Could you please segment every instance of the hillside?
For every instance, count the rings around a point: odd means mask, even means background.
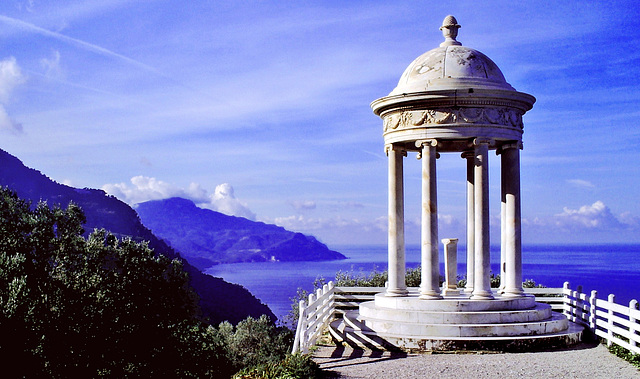
[[[182,259],[178,253],[157,237],[142,224],[136,212],[126,204],[101,190],[91,189],[79,189],[56,183],[38,171],[24,166],[20,160],[0,149],[0,185],[10,188],[22,198],[30,200],[35,203],[42,199],[51,205],[60,203],[64,208],[72,200],[84,210],[86,216],[85,235],[97,228],[105,228],[120,237],[129,236],[138,241],[149,241],[149,246],[159,253],[169,257]],[[235,324],[248,316],[258,317],[263,314],[268,314],[273,320],[275,317],[268,307],[262,303],[243,287],[203,273],[183,259],[185,270],[190,274],[192,286],[200,297],[200,303],[204,316],[209,318],[212,325],[227,320]]]
[[[172,198],[163,200],[150,201],[136,205],[136,209],[143,223],[159,237],[167,241],[195,266],[204,269],[218,263],[282,261],[315,261],[345,259],[344,255],[330,249],[313,237],[290,231],[275,225],[252,221],[241,217],[230,216],[210,210],[197,207],[192,201],[180,198]]]

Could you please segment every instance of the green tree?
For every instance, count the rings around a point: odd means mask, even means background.
[[[213,376],[226,364],[224,349],[214,344],[215,333],[198,318],[197,300],[180,262],[153,253],[146,244],[118,238],[103,230],[94,231],[88,239],[82,238],[84,218],[82,210],[72,203],[65,209],[40,202],[33,208],[10,191],[3,188],[0,192],[0,357],[5,377],[19,376],[80,377],[111,376]]]

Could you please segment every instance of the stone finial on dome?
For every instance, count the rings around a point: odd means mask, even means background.
[[[439,29],[443,32],[443,36],[445,37],[445,41],[440,44],[441,47],[455,45],[461,45],[461,43],[456,40],[458,34],[458,30],[461,26],[457,22],[456,18],[451,15],[447,15],[443,21],[442,25]]]

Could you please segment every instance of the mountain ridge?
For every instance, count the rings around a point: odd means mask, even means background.
[[[213,325],[226,320],[235,324],[248,316],[257,317],[265,313],[275,321],[276,317],[269,308],[243,287],[203,273],[143,225],[137,213],[129,206],[113,196],[108,195],[102,190],[86,188],[80,189],[58,183],[47,177],[39,171],[26,166],[16,157],[0,149],[0,184],[16,192],[19,197],[31,201],[34,206],[40,200],[45,201],[51,206],[57,204],[65,208],[71,200],[82,208],[86,216],[85,235],[89,234],[96,228],[104,228],[120,238],[127,236],[137,241],[148,241],[151,248],[157,253],[162,254],[172,259],[176,258],[182,260],[184,269],[189,273],[192,286],[200,298],[200,304],[203,314]]]
[[[346,259],[344,255],[332,250],[312,236],[290,231],[276,225],[253,221],[240,217],[226,215],[212,210],[197,207],[191,200],[176,197],[167,199],[150,201],[137,204],[135,208],[144,224],[156,234],[182,253],[191,263],[202,269],[221,263],[287,261],[314,261]]]

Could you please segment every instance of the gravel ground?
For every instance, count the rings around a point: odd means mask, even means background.
[[[640,371],[627,362],[609,353],[604,345],[582,343],[569,349],[562,350],[524,353],[478,353],[412,354],[368,351],[332,346],[322,346],[314,354],[314,359],[324,369],[332,373],[334,378],[372,378],[381,379],[390,378],[399,379],[422,378],[472,378],[476,379],[487,378],[600,378],[615,379],[640,378]]]

